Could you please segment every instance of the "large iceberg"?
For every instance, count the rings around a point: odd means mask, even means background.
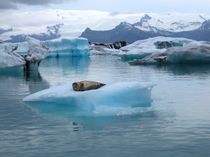
[[[0,46],[0,57],[1,55],[0,63],[0,67],[10,67],[27,64],[36,63],[40,64],[39,63],[48,56],[49,52],[49,51],[48,47],[44,44],[40,42],[40,41],[30,37],[26,37],[26,42],[22,43],[5,43],[1,45]]]
[[[153,54],[149,56],[142,59],[131,61],[129,63],[134,65],[149,64],[195,64],[210,63],[210,43],[208,42],[193,42],[191,43],[186,45],[182,47],[173,47],[166,50],[165,52],[157,54]]]
[[[107,107],[116,108],[129,107],[133,108],[144,107],[150,107],[152,101],[151,97],[151,93],[152,85],[143,85],[137,82],[127,82],[129,83],[123,82],[125,83],[119,83],[109,84],[99,89],[82,92],[77,92],[73,91],[71,84],[69,83],[47,89],[31,95],[23,99],[23,101],[30,103],[40,104],[44,105],[53,104],[70,107],[73,110],[77,109],[82,110],[88,111],[93,113],[99,108]]]
[[[122,60],[127,61],[129,61],[137,59],[142,59],[152,54],[157,54],[165,52],[168,49],[172,47],[182,47],[194,41],[189,39],[184,38],[180,38],[162,37],[154,37],[156,38],[151,38],[144,40],[140,40],[133,43],[127,46],[121,48],[121,53],[120,51],[119,56],[121,56]]]
[[[0,63],[0,67],[9,67],[18,65],[22,65],[26,64],[26,67],[28,67],[32,64],[37,65],[44,59],[49,56],[89,56],[89,45],[87,39],[82,38],[68,39],[59,39],[50,41],[42,42],[38,40],[31,37],[26,37],[26,41],[21,43],[5,43],[0,45],[0,57],[1,55]]]
[[[17,50],[17,45],[9,44],[4,44],[0,46],[0,68],[14,67],[22,65],[26,64],[25,63],[25,59],[24,61],[23,57],[16,53],[15,52],[16,48]]]
[[[69,39],[61,38],[63,39],[59,39],[48,41],[45,42],[45,43],[49,48],[50,52],[50,56],[58,56],[56,57],[63,56],[67,56],[82,57],[80,56],[85,57],[89,56],[89,44],[87,39],[83,38],[77,38]]]

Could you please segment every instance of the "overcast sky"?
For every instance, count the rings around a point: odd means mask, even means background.
[[[0,0],[0,8],[1,10],[14,9],[45,9],[46,7],[50,8],[59,9],[64,9],[85,10],[100,10],[114,12],[168,12],[172,12],[170,11],[179,12],[189,12],[210,13],[210,0]]]

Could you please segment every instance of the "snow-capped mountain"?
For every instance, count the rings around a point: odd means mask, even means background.
[[[202,24],[202,23],[208,19],[208,17],[202,17],[204,16],[197,14],[199,15],[191,14],[187,14],[187,16],[176,13],[172,14],[157,15],[153,14],[145,14],[145,15],[141,17],[140,21],[136,23],[134,23],[134,26],[144,31],[153,31],[155,32],[159,30],[166,31],[177,32],[194,30],[199,28]]]
[[[11,28],[9,29],[0,28],[0,35],[7,32],[11,32],[13,30]]]
[[[210,30],[210,20],[206,20],[205,23],[204,21],[200,28],[200,30]]]
[[[124,22],[123,22],[118,25],[113,29],[104,31],[100,31],[92,30],[89,28],[84,31],[81,35],[81,37],[87,38],[90,42],[96,42],[107,43],[119,41],[125,41],[129,43],[136,42],[134,41],[146,39],[148,38],[161,36],[168,37],[182,37],[200,41],[210,41],[210,20],[209,20],[202,22],[200,27],[193,30],[176,32],[173,31],[161,30],[155,27],[146,27],[149,29],[145,30],[142,30],[137,27],[136,26],[136,22],[135,24],[131,24]],[[142,22],[143,20],[139,21]],[[140,27],[140,22],[139,25]]]
[[[62,28],[63,24],[57,24],[52,26],[47,26],[46,28],[46,32],[42,33],[32,34],[22,34],[14,35],[10,35],[7,40],[4,40],[4,42],[21,42],[25,41],[27,36],[35,38],[42,41],[56,39],[62,36],[60,34],[60,29]],[[13,33],[11,29],[10,34],[12,34]]]
[[[0,24],[1,22],[0,28],[12,28],[8,31],[0,31],[0,41],[22,41],[25,37],[27,35],[43,40],[47,40],[57,38],[61,36],[64,37],[79,37],[86,28],[90,28],[94,30],[100,31],[104,31],[113,29],[122,22],[126,22],[128,27],[134,27],[139,30],[145,32],[162,32],[166,33],[175,32],[191,31],[197,29],[201,27],[204,21],[210,19],[210,16],[205,14],[176,13],[162,13],[158,14],[152,13],[113,13],[101,11],[96,11],[66,10],[62,10],[48,9],[50,10],[38,11],[40,10],[22,11],[4,11],[0,12]]]

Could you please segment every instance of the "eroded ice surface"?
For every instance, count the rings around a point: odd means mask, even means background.
[[[78,38],[66,39],[62,38],[64,39],[58,39],[50,41],[45,42],[45,44],[49,47],[50,51],[50,56],[89,56],[89,44],[87,39],[83,38]]]
[[[40,41],[30,37],[27,37],[26,39],[28,46],[27,54],[25,58],[26,61],[33,62],[38,62],[46,58],[49,54],[49,48],[44,44],[40,42]]]
[[[0,57],[1,55],[0,63],[0,67],[11,67],[25,64],[25,61],[32,62],[39,62],[47,57],[49,53],[48,48],[42,43],[40,41],[30,37],[26,37],[26,42],[22,43],[15,43],[17,44],[11,43],[5,43],[1,45],[0,46]],[[24,56],[26,57],[23,57]]]
[[[122,48],[121,47],[121,51],[119,54],[122,58],[124,61],[128,61],[136,59],[141,59],[148,56],[152,54],[156,54],[165,52],[168,48],[175,47],[181,47],[193,42],[194,42],[193,40],[182,38],[161,37],[154,37],[156,38],[151,38],[144,40],[140,40],[133,43],[129,45]]]
[[[150,107],[152,102],[151,93],[152,85],[142,85],[137,82],[127,82],[129,83],[123,82],[125,83],[120,83],[110,84],[103,87],[99,89],[82,92],[77,92],[73,91],[70,83],[50,88],[31,95],[23,99],[23,101],[28,102],[45,105],[46,104],[53,104],[65,106],[70,106],[75,109],[76,108],[82,110],[88,111],[93,113],[98,111],[99,108],[106,108],[106,110],[110,108],[119,108],[128,107],[132,108],[145,107]]]
[[[17,45],[16,45],[5,44],[0,46],[0,68],[4,68],[11,67],[19,66],[25,64],[25,60],[18,54],[14,52],[17,48]]]

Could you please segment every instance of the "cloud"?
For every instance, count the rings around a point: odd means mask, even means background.
[[[60,3],[64,2],[64,0],[0,0],[0,9],[17,9],[17,7],[19,4],[28,5],[46,5],[56,3]],[[67,0],[65,1],[70,1],[71,0]]]

